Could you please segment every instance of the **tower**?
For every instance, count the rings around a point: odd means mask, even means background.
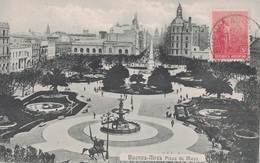
[[[135,13],[134,16],[134,18],[132,22],[132,29],[139,30],[139,26],[137,17],[137,13]]]
[[[50,30],[49,25],[48,23],[47,28],[45,34],[46,35],[50,35]]]
[[[177,9],[177,15],[176,13],[177,17],[182,18],[183,18],[182,15],[182,8],[180,2],[179,5]]]

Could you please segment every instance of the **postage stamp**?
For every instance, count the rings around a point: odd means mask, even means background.
[[[219,10],[217,11],[212,11],[212,29],[211,40],[212,56],[213,60],[248,60],[249,52],[249,39],[248,41],[249,35],[249,11],[244,10],[242,11],[225,11]]]

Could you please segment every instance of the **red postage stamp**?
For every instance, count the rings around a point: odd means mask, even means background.
[[[242,11],[223,11],[219,10],[221,11],[212,11],[212,27],[211,42],[212,54],[213,60],[247,60],[249,55],[249,12],[244,10]]]

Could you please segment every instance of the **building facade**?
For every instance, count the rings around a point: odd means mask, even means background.
[[[174,19],[173,20],[168,28],[168,34],[167,32],[168,42],[168,54],[171,55],[176,56],[180,56],[191,57],[191,45],[192,29],[192,25],[191,18],[190,16],[188,21],[183,19],[182,10],[182,8],[180,4],[179,5],[177,9],[176,18]]]
[[[257,71],[257,78],[260,79],[260,38],[256,38],[251,42],[250,47],[250,66],[255,67]]]
[[[9,73],[10,57],[9,44],[10,40],[10,28],[8,23],[1,23],[0,21],[0,73]]]
[[[192,23],[192,18],[190,17],[189,16],[188,20],[183,19],[182,8],[180,4],[179,5],[176,12],[176,16],[168,27],[166,32],[165,33],[165,37],[164,41],[166,45],[168,54],[174,56],[182,56],[192,58],[209,59],[209,31],[208,26],[204,25],[197,25],[194,23]]]
[[[117,55],[121,54],[132,55],[136,55],[138,54],[147,48],[147,44],[148,34],[138,23],[137,15],[135,12],[134,18],[131,25],[126,24],[122,25],[117,24],[110,28],[110,34],[104,31],[100,31],[98,36],[92,35],[85,32],[84,35],[80,35],[77,37],[70,35],[72,43],[71,50],[71,54],[110,54]]]
[[[10,71],[12,72],[16,72],[21,71],[27,68],[31,68],[32,66],[32,47],[16,46],[11,46],[10,50],[11,54],[10,61]]]

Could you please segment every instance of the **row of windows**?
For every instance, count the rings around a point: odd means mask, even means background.
[[[180,37],[179,36],[175,36],[175,39],[174,38],[174,36],[172,36],[172,40],[175,40],[178,41]],[[188,41],[189,37],[187,36],[185,36],[185,40]]]
[[[1,67],[1,63],[0,65],[1,71],[7,71],[9,66],[9,63],[5,64],[4,63]]]
[[[176,46],[175,47],[178,48],[179,48],[179,43],[177,43],[175,44]],[[185,43],[185,48],[188,48],[188,43]],[[174,47],[174,44],[173,42],[171,45],[171,47]]]
[[[24,50],[24,54],[23,52],[19,52],[19,55],[18,52],[13,52],[13,58],[14,58],[17,57],[15,58],[23,56],[28,56],[29,58],[29,52],[25,51]]]
[[[182,32],[182,30],[181,28],[177,27],[173,27],[172,30],[173,34],[175,31],[177,33]],[[183,31],[184,31],[188,33],[189,31],[189,29],[187,28],[184,30]]]
[[[176,49],[178,50],[170,50],[171,54],[175,54],[179,54],[180,50]],[[188,54],[188,50],[184,50],[184,53],[187,54]],[[176,53],[174,53],[174,52],[175,52]]]
[[[8,44],[9,40],[10,39],[4,39],[3,37],[3,44],[6,44],[4,43]],[[6,40],[6,41],[5,42],[5,40]]]
[[[120,48],[118,51],[119,54],[122,54],[123,52],[122,48],[121,50]],[[86,50],[86,53],[90,53],[90,49],[88,47]],[[92,50],[92,53],[96,53],[96,49],[94,47]],[[98,53],[102,53],[102,49],[100,47],[98,50]],[[83,53],[84,51],[84,49],[82,48],[80,48],[80,53]],[[128,54],[129,50],[128,52],[128,49],[125,49],[125,54]],[[74,48],[74,52],[78,52],[78,49],[76,48]],[[109,48],[109,53],[112,53],[112,48]]]
[[[8,36],[8,30],[3,30],[2,33],[0,29],[0,35],[4,36]]]

